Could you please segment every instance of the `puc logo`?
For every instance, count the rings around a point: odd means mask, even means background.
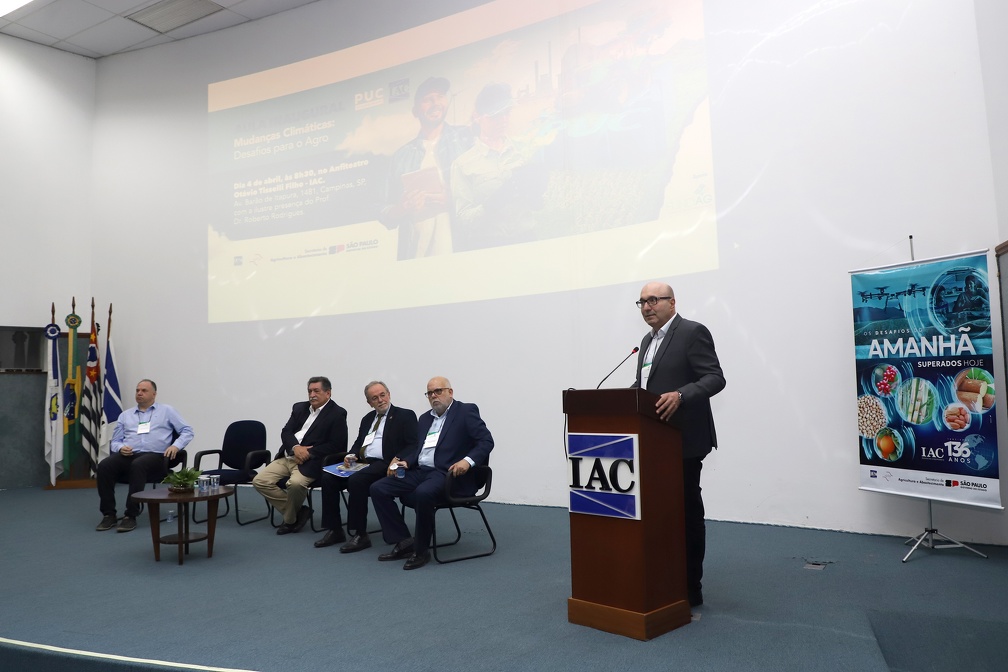
[[[383,105],[385,101],[385,95],[384,86],[370,90],[356,93],[354,96],[354,104],[357,111],[377,106]]]

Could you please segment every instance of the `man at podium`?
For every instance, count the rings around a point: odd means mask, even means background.
[[[652,281],[643,287],[637,304],[644,320],[652,328],[643,338],[638,357],[636,381],[632,387],[645,389],[660,396],[656,409],[661,419],[680,430],[682,441],[687,590],[690,606],[700,606],[703,602],[702,589],[703,562],[705,551],[705,532],[704,509],[700,484],[702,460],[717,444],[710,399],[724,388],[726,383],[709,330],[703,324],[683,318],[676,313],[674,292],[668,284]]]

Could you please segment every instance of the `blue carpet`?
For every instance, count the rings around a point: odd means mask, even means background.
[[[161,563],[154,562],[146,514],[133,533],[94,532],[99,516],[95,491],[0,490],[0,527],[3,531],[0,637],[85,651],[186,664],[271,672],[283,670],[378,669],[584,672],[593,669],[728,671],[774,670],[887,672],[891,670],[976,669],[971,663],[986,650],[1005,659],[1003,637],[939,638],[952,621],[970,620],[965,633],[1002,633],[1008,622],[995,596],[1008,594],[1008,552],[1002,547],[985,547],[986,560],[962,550],[920,551],[904,565],[904,539],[760,525],[709,522],[704,605],[695,611],[693,623],[646,643],[567,623],[566,602],[570,594],[568,513],[558,508],[492,504],[485,507],[500,546],[494,556],[405,572],[399,563],[377,563],[376,556],[387,548],[375,534],[373,549],[346,556],[335,548],[315,549],[313,532],[278,536],[266,521],[239,528],[232,514],[219,522],[213,558],[207,559],[205,545],[195,543],[183,566],[178,566],[171,547],[163,547]],[[970,663],[952,668],[924,667],[904,656],[885,628],[895,619],[902,634],[916,633],[951,658]],[[48,657],[44,666],[25,666],[25,650],[0,643],[0,669],[91,670]],[[484,545],[487,539],[477,514],[461,511],[464,551]],[[254,493],[241,494],[250,517],[265,507]],[[152,669],[145,664],[108,661],[105,670]]]

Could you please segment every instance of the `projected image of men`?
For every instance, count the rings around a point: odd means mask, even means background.
[[[448,184],[452,162],[472,144],[471,129],[447,124],[450,82],[442,77],[430,77],[417,87],[414,98],[413,114],[421,124],[417,137],[396,151],[392,158],[385,191],[385,203],[379,219],[388,229],[398,229],[398,260],[452,253],[452,216],[451,195]]]
[[[535,219],[534,212],[542,207],[542,197],[546,186],[547,176],[538,148],[515,140],[509,136],[512,109],[514,105],[510,85],[492,82],[482,89],[474,102],[473,123],[477,137],[472,147],[458,158],[452,168],[451,186],[456,208],[455,250],[467,250],[526,242],[534,238]]]

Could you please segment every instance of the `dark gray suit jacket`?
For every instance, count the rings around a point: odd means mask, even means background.
[[[321,410],[300,444],[311,446],[309,459],[298,467],[299,471],[307,477],[314,479],[320,478],[325,457],[331,454],[346,452],[348,439],[347,414],[345,410],[330,399]],[[281,432],[282,445],[276,456],[276,460],[285,455],[289,456],[293,455],[293,446],[298,444],[296,434],[304,424],[310,414],[310,403],[306,401],[295,403],[292,408],[291,416]]]
[[[382,440],[382,460],[387,463],[393,458],[416,447],[417,416],[414,411],[389,405]],[[350,448],[350,452],[359,453],[366,437],[374,423],[376,416],[376,411],[372,410],[362,418],[357,438]]]
[[[726,384],[710,332],[703,324],[683,318],[676,313],[669,324],[666,334],[653,359],[646,389],[656,395],[678,390],[682,395],[681,405],[668,421],[670,425],[679,429],[682,435],[683,458],[703,457],[717,446],[716,433],[709,399],[722,390]],[[649,331],[642,341],[638,357],[636,381],[632,387],[639,388],[641,381],[641,369],[653,335]]]

